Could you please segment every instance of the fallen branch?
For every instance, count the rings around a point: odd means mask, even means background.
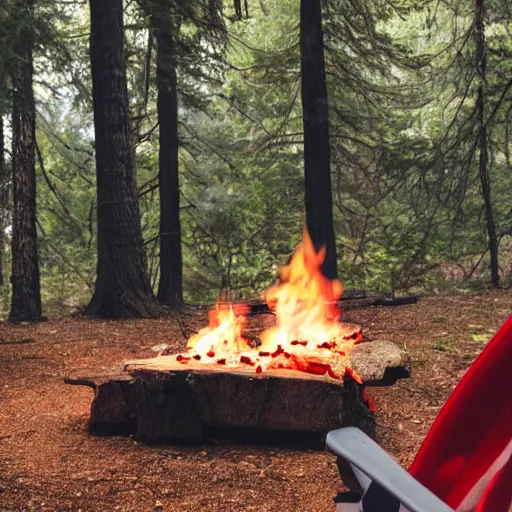
[[[338,302],[344,310],[350,310],[373,306],[401,306],[418,303],[419,298],[417,295],[402,297],[394,297],[387,295],[369,295],[364,291],[347,291]],[[250,308],[250,315],[263,314],[274,314],[274,313],[265,302],[248,302],[247,304]]]
[[[27,338],[25,339],[9,341],[5,341],[2,339],[0,339],[0,345],[7,345],[24,344],[31,343],[35,342],[35,340],[31,338]]]

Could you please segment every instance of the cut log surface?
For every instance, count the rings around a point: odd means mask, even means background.
[[[375,432],[375,421],[363,396],[363,387],[347,376],[344,381],[332,379],[326,375],[317,375],[282,369],[256,374],[253,367],[228,368],[216,365],[180,364],[173,355],[129,362],[124,369],[108,374],[70,376],[66,380],[67,384],[86,385],[94,388],[95,394],[91,409],[90,432],[98,434],[133,434],[139,440],[150,443],[166,440],[204,440],[212,430],[233,429],[254,431],[326,434],[329,430],[350,425],[359,427],[372,436]],[[396,345],[386,342],[373,342],[356,345],[351,356],[352,365],[363,379],[375,384],[386,385],[392,383],[389,377],[389,368],[404,369],[405,355]]]
[[[158,356],[153,358],[130,361],[125,364],[125,371],[130,372],[150,371],[179,373],[183,372],[190,373],[228,373],[240,376],[258,379],[266,379],[274,377],[289,379],[326,382],[337,385],[343,386],[342,380],[334,379],[327,374],[319,375],[294,370],[276,369],[269,369],[262,373],[256,373],[254,367],[246,366],[226,367],[222,365],[204,364],[192,359],[185,364],[177,361],[176,356]],[[397,380],[389,381],[390,369],[396,369],[401,378],[409,376],[406,374],[407,354],[395,344],[388,341],[377,341],[360,343],[353,347],[347,360],[347,366],[355,370],[366,385],[392,385]]]

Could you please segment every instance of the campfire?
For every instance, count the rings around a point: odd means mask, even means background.
[[[70,384],[91,386],[94,390],[89,429],[96,434],[129,434],[147,443],[165,440],[201,440],[220,433],[229,434],[234,429],[252,437],[255,432],[280,432],[320,436],[343,425],[354,425],[371,434],[375,429],[375,421],[365,391],[366,386],[392,385],[397,379],[408,376],[405,353],[393,343],[384,340],[362,343],[361,327],[340,322],[341,314],[338,303],[343,291],[341,281],[326,279],[321,269],[325,256],[325,249],[316,250],[308,233],[305,229],[303,239],[286,265],[280,268],[277,283],[266,291],[265,300],[276,322],[255,332],[250,329],[249,306],[221,298],[209,313],[209,324],[188,339],[186,351],[179,354],[162,352],[156,357],[126,362],[122,368],[69,376],[65,381]]]
[[[305,227],[302,241],[295,250],[288,264],[279,269],[279,282],[266,291],[265,300],[270,310],[275,314],[276,325],[265,330],[256,336],[246,333],[249,309],[246,305],[228,302],[221,299],[209,313],[209,324],[188,339],[186,352],[181,354],[161,354],[152,362],[163,367],[168,359],[196,367],[252,368],[255,374],[276,370],[293,370],[318,375],[325,375],[332,379],[341,380],[347,371],[355,380],[360,380],[356,373],[349,368],[349,354],[354,344],[362,340],[361,330],[359,326],[340,322],[341,312],[338,303],[344,289],[339,280],[326,278],[321,269],[325,256],[325,248],[316,251],[308,231]]]

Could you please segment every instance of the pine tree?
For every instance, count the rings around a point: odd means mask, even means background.
[[[4,262],[5,254],[5,232],[8,207],[8,200],[9,178],[7,174],[5,158],[4,122],[3,120],[3,116],[0,115],[0,286],[5,285],[5,266]]]
[[[112,318],[152,316],[159,311],[146,272],[132,149],[130,143],[127,88],[123,43],[123,0],[90,0],[91,21],[90,53],[92,74],[96,155],[98,226],[98,257],[97,276],[94,293],[87,310],[88,314]]]
[[[180,200],[178,158],[179,143],[178,136],[178,106],[176,40],[179,27],[172,13],[171,2],[167,0],[154,0],[147,3],[151,18],[151,23],[157,39],[156,76],[158,93],[157,104],[159,131],[159,171],[160,217],[159,237],[160,249],[159,259],[160,267],[160,274],[157,297],[160,302],[176,307],[183,304],[182,264],[180,214]]]
[[[305,208],[308,230],[316,247],[326,246],[326,257],[322,268],[326,276],[330,278],[336,277],[336,249],[333,223],[330,155],[328,105],[324,57],[321,0],[301,0],[300,15],[301,79],[303,119],[304,131]]]
[[[35,125],[36,112],[33,90],[33,47],[34,43],[33,24],[34,0],[24,1],[20,0],[14,7],[22,25],[19,30],[15,50],[16,59],[13,66],[12,79],[13,98],[12,121],[13,142],[12,159],[13,212],[12,219],[12,269],[11,273],[12,297],[9,319],[13,321],[37,321],[42,316],[36,223]]]
[[[488,135],[485,116],[486,116],[486,101],[485,92],[487,87],[486,68],[486,51],[484,18],[485,16],[485,0],[475,0],[475,14],[474,22],[475,38],[476,74],[478,78],[477,104],[477,132],[479,151],[479,175],[481,186],[482,197],[484,202],[490,257],[491,280],[493,287],[499,287],[498,241],[495,227],[491,197],[491,186],[489,172]]]

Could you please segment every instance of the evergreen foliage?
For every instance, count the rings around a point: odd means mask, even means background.
[[[512,284],[512,7],[507,0],[485,0],[483,13],[485,81],[477,66],[476,0],[323,0],[323,23],[329,108],[331,165],[338,272],[346,288],[400,292],[415,290],[442,291],[451,278],[461,279],[456,286],[491,286],[488,221],[479,169],[483,123],[488,151],[487,165],[491,208],[495,228],[501,286]],[[228,0],[182,0],[170,3],[176,38],[178,93],[180,200],[185,302],[213,302],[222,288],[231,287],[240,297],[255,297],[275,279],[277,268],[287,257],[301,237],[304,205],[304,160],[300,81],[299,0],[263,0],[248,2]],[[88,45],[90,16],[85,2],[37,0],[35,14],[34,85],[37,115],[37,218],[43,302],[47,309],[85,305],[91,297],[96,269],[96,219],[94,137]],[[133,149],[136,164],[143,235],[151,284],[156,292],[159,279],[158,143],[155,33],[148,14],[149,0],[124,2],[126,60]],[[12,42],[26,27],[10,0],[0,0],[0,67],[0,114],[4,115],[5,169],[10,170],[11,127],[8,121],[12,97],[8,71],[15,55]],[[0,212],[7,243],[10,235],[9,196],[0,194]],[[3,297],[9,296],[9,243],[5,244]],[[478,123],[478,93],[483,84],[483,121]],[[9,179],[0,177],[0,187],[9,187]]]

